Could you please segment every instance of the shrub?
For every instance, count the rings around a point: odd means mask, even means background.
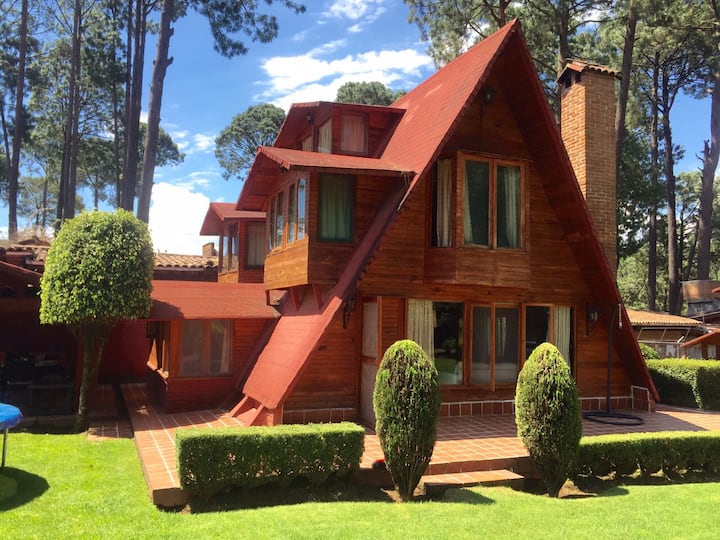
[[[436,440],[440,401],[440,394],[437,370],[422,348],[410,339],[396,342],[388,348],[384,355],[377,374],[373,402],[376,419],[376,429],[385,458],[385,463],[402,500],[410,499],[430,461]]]
[[[178,469],[181,486],[205,496],[211,495],[229,487],[251,488],[274,482],[287,486],[294,478],[303,477],[314,483],[321,483],[333,474],[343,475],[358,469],[364,446],[364,429],[356,424],[345,422],[333,424],[288,425],[269,427],[243,427],[191,429],[177,430],[176,438]]]
[[[635,473],[639,468],[645,476],[662,471],[685,471],[689,470],[715,472],[720,460],[720,432],[710,432],[673,432],[618,434],[587,437],[583,438],[580,444],[577,472],[582,475],[606,476],[612,472],[618,475]]]
[[[531,459],[544,481],[551,496],[557,497],[562,486],[574,469],[582,430],[581,412],[576,386],[567,364],[558,350],[552,344],[544,343],[535,349],[519,374],[515,399],[516,421],[519,436],[528,450]]]
[[[714,410],[720,410],[720,362],[709,360],[675,359],[649,360],[647,364],[663,403],[686,407]]]
[[[646,361],[649,360],[656,360],[660,358],[659,353],[655,349],[648,345],[644,343],[639,343],[639,347],[643,357]]]

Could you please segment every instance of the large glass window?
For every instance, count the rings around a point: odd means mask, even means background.
[[[464,167],[464,199],[463,218],[464,244],[486,246],[493,248],[521,248],[521,170],[519,165],[497,163],[493,160],[478,160],[466,159]]]
[[[221,375],[229,373],[232,355],[232,336],[233,322],[228,320],[183,320],[181,326],[180,376],[189,376]]]
[[[463,384],[467,382],[480,385],[515,384],[521,365],[523,343],[527,357],[539,343],[548,341],[554,343],[572,367],[573,343],[573,309],[568,306],[525,306],[524,311],[524,337],[521,322],[523,311],[518,304],[500,303],[484,305],[473,305],[465,314],[465,304],[461,302],[438,302],[420,299],[408,299],[407,337],[421,345],[435,363],[441,384]],[[466,336],[471,342],[467,348],[462,344]],[[467,333],[464,331],[467,314]]]
[[[352,241],[354,209],[354,177],[349,175],[331,174],[320,174],[319,191],[319,224],[318,239],[322,241],[330,241],[347,242]]]
[[[275,232],[274,246],[282,246],[283,233],[284,223],[284,192],[279,192],[276,197],[275,222],[274,232]]]

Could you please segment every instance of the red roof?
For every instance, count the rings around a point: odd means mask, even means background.
[[[265,221],[265,212],[236,210],[236,203],[211,202],[200,230],[200,235],[221,235],[224,231],[224,224],[230,221],[250,220]]]
[[[15,280],[23,283],[27,285],[31,285],[36,287],[40,285],[41,274],[24,268],[19,266],[2,261],[0,261],[0,272],[10,276]]]
[[[271,306],[266,305],[266,294],[262,283],[230,283],[154,280],[151,296],[153,301],[151,312],[148,318],[152,320],[195,319],[274,319],[279,317],[279,313]]]

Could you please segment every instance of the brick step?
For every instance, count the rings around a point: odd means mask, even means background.
[[[421,477],[420,485],[426,495],[438,495],[443,493],[448,489],[454,488],[469,487],[480,485],[487,486],[500,486],[498,485],[511,486],[521,484],[524,480],[523,476],[507,469],[496,470],[476,471],[429,475]]]

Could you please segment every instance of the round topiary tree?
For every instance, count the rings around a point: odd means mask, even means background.
[[[85,430],[87,415],[87,393],[90,380],[99,366],[103,347],[113,326],[120,321],[145,317],[150,313],[154,257],[152,243],[146,224],[134,217],[131,212],[120,210],[114,213],[95,211],[81,214],[63,224],[49,250],[41,283],[40,322],[44,324],[63,324],[68,326],[81,344],[83,351],[83,364],[76,424],[77,431]]]
[[[427,355],[418,344],[410,340],[402,340],[396,342],[388,348],[383,357],[377,375],[373,398],[373,404],[376,417],[376,429],[385,458],[386,465],[401,499],[405,501],[410,499],[430,461],[436,440],[440,403],[440,394],[437,370]]]
[[[561,488],[573,470],[577,458],[582,431],[582,424],[580,406],[577,389],[568,365],[556,347],[549,343],[543,343],[535,349],[519,374],[516,390],[515,403],[515,412],[518,435],[528,450],[531,459],[546,485],[550,496],[557,497]]]

